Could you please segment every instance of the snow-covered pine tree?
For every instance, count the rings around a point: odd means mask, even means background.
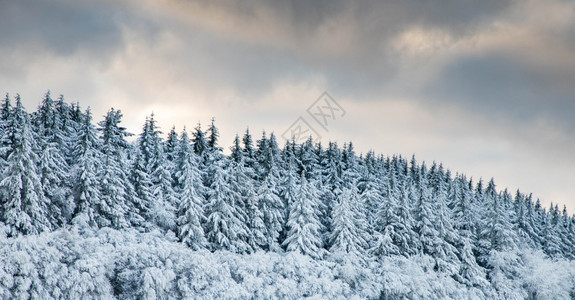
[[[262,138],[257,141],[257,152],[256,157],[258,162],[258,166],[256,169],[258,178],[264,178],[270,173],[274,173],[279,177],[281,172],[281,167],[283,163],[280,150],[274,133],[271,133],[269,139],[266,136],[265,130],[262,134]]]
[[[481,244],[479,245],[485,248],[480,248],[481,253],[488,254],[490,250],[504,251],[511,250],[516,248],[516,236],[512,229],[509,217],[507,215],[500,195],[496,192],[494,180],[491,178],[485,190],[485,195],[487,203],[490,203],[486,220],[482,223],[488,225],[483,229],[479,239]]]
[[[242,138],[242,146],[243,146],[242,150],[244,154],[244,165],[248,168],[254,170],[254,177],[258,173],[256,169],[257,167],[256,162],[257,164],[256,153],[257,153],[255,148],[252,136],[249,131],[249,127],[244,134]]]
[[[205,233],[211,250],[227,250],[239,253],[245,253],[251,250],[250,246],[246,242],[246,238],[248,234],[248,229],[245,223],[245,216],[242,211],[237,208],[241,200],[239,194],[230,187],[229,161],[221,159],[212,161],[210,168],[211,183],[208,190],[208,197],[205,211],[207,218],[205,226]]]
[[[71,178],[73,190],[73,197],[75,204],[75,210],[73,216],[72,223],[84,227],[98,227],[97,223],[101,198],[101,194],[98,184],[98,175],[101,171],[101,164],[102,154],[99,149],[100,143],[98,138],[96,129],[92,123],[92,115],[89,107],[85,114],[83,125],[77,133],[75,140],[74,151],[75,160],[71,174]]]
[[[328,244],[330,239],[330,233],[332,230],[332,209],[336,206],[337,200],[342,191],[343,181],[342,177],[343,169],[342,155],[340,150],[335,142],[330,142],[319,164],[322,170],[321,183],[320,197],[322,204],[319,208],[320,210],[318,213],[323,228],[322,237],[324,244]]]
[[[289,204],[289,213],[287,223],[288,230],[286,238],[283,243],[287,251],[293,251],[308,255],[313,258],[321,258],[324,253],[321,236],[320,237],[321,227],[321,223],[317,214],[319,203],[319,199],[315,190],[305,177],[303,171],[300,177],[300,182],[297,194],[293,202]]]
[[[55,133],[54,140],[66,162],[70,165],[73,163],[74,159],[73,155],[74,149],[74,143],[73,138],[81,126],[83,116],[81,112],[78,108],[71,107],[64,99],[64,95],[60,95],[54,104],[55,111],[54,118]]]
[[[175,158],[175,189],[178,199],[179,206],[177,215],[178,235],[181,241],[191,248],[195,250],[206,247],[207,243],[202,225],[205,220],[204,209],[205,202],[202,181],[202,177],[199,168],[199,157],[194,153],[188,136],[185,128],[183,129],[177,150],[177,154]]]
[[[435,212],[435,219],[434,224],[438,234],[438,239],[434,253],[434,257],[438,270],[447,274],[456,274],[460,263],[457,256],[457,250],[455,246],[461,239],[458,232],[454,227],[451,220],[452,216],[452,212],[448,207],[448,187],[445,179],[442,164],[438,167],[434,164],[430,173],[430,180],[433,187],[433,195],[434,203],[433,208]]]
[[[351,181],[343,188],[335,207],[332,212],[332,230],[330,238],[330,246],[329,251],[338,254],[344,254],[353,260],[364,260],[365,251],[367,247],[366,237],[367,235],[365,230],[366,224],[365,216],[361,208],[362,204],[360,200],[358,192],[355,186],[355,182]]]
[[[156,219],[154,213],[155,204],[153,192],[154,187],[151,177],[150,157],[151,151],[149,128],[149,119],[146,118],[145,124],[139,137],[135,157],[132,163],[131,177],[130,178],[134,188],[134,206],[139,217],[133,218],[132,225],[146,227],[156,224]]]
[[[575,247],[575,236],[570,236],[570,227],[571,221],[568,215],[567,209],[565,205],[564,205],[561,213],[558,212],[558,218],[557,225],[559,228],[560,234],[562,241],[562,251],[563,257],[568,258],[566,259],[571,259],[575,258],[573,254]],[[557,208],[558,210],[558,205]]]
[[[385,197],[378,201],[376,207],[371,211],[372,219],[373,238],[370,250],[373,255],[380,257],[400,254],[400,246],[402,254],[407,255],[410,245],[407,239],[413,235],[405,236],[399,233],[408,225],[400,221],[400,213],[398,200],[399,192],[395,177],[395,173],[392,169],[390,172],[390,178]],[[368,193],[370,189],[366,189],[364,193]],[[409,210],[405,211],[409,214]],[[393,165],[390,167],[393,169]]]
[[[201,129],[201,125],[202,124],[198,123],[193,133],[193,137],[192,141],[193,147],[195,154],[199,156],[202,159],[201,163],[203,164],[207,163],[205,161],[206,150],[208,149],[208,146],[206,138],[206,133]]]
[[[397,244],[401,251],[400,253],[414,254],[418,252],[421,247],[421,242],[418,236],[418,225],[417,220],[411,212],[412,211],[410,205],[411,204],[409,191],[413,189],[412,187],[405,185],[402,188],[399,198],[399,204],[397,208],[397,214],[399,217],[399,224],[402,225],[395,228],[395,229],[398,234],[402,236],[401,241],[407,241],[407,244]],[[408,244],[408,248],[404,246]]]
[[[241,236],[251,248],[253,250],[261,249],[266,243],[265,233],[266,229],[263,220],[263,214],[259,207],[258,200],[256,193],[256,188],[255,173],[252,167],[251,168],[245,160],[248,159],[247,152],[241,148],[239,137],[236,135],[231,151],[230,172],[230,188],[239,196],[236,208],[242,217],[248,230],[246,237]]]
[[[153,186],[152,192],[154,201],[151,207],[155,222],[161,227],[167,230],[175,230],[176,221],[175,216],[177,204],[177,200],[173,188],[172,176],[170,173],[170,167],[164,151],[165,147],[161,138],[162,133],[157,125],[153,113],[148,121],[149,147],[149,151],[148,170]]]
[[[429,187],[426,173],[423,172],[415,176],[419,178],[419,182],[417,183],[418,189],[418,198],[416,204],[414,213],[415,221],[415,229],[419,237],[419,241],[421,246],[420,250],[425,254],[434,255],[436,250],[439,238],[439,234],[434,225],[435,219],[434,210],[432,206],[432,196]],[[422,170],[425,170],[425,165],[422,163]]]
[[[99,227],[105,227],[110,226],[114,228],[124,228],[128,227],[131,221],[128,216],[133,205],[133,187],[129,179],[128,168],[128,162],[126,158],[126,152],[129,147],[128,143],[124,138],[129,135],[125,128],[120,126],[122,115],[121,111],[112,109],[105,115],[104,120],[100,122],[98,130],[102,132],[102,170],[98,176],[98,180],[100,185],[101,199],[98,209],[99,213],[97,221]]]
[[[472,204],[472,193],[468,188],[467,179],[462,175],[456,175],[449,187],[449,205],[452,209],[452,222],[454,229],[458,231],[459,239],[455,245],[458,250],[458,255],[460,263],[458,274],[454,277],[460,282],[477,286],[481,286],[486,284],[485,277],[485,270],[478,265],[473,252],[475,239],[475,234]]]
[[[258,189],[257,195],[259,208],[262,214],[264,229],[265,242],[263,246],[265,250],[278,252],[281,250],[279,242],[279,238],[285,222],[284,203],[278,195],[277,186],[277,178],[273,173],[269,173],[263,180]]]
[[[7,93],[4,98],[0,109],[0,120],[2,120],[3,122],[8,121],[12,111],[12,107],[10,95]]]
[[[173,126],[168,134],[168,136],[165,143],[165,147],[164,151],[166,155],[166,159],[170,162],[174,162],[177,159],[179,150],[180,142],[178,138],[178,134],[176,132],[175,126]]]
[[[385,194],[388,189],[389,181],[388,175],[386,173],[383,168],[376,167],[376,163],[373,152],[369,151],[365,159],[366,168],[363,169],[358,186],[361,196],[362,201],[365,206],[367,211],[372,213],[366,214],[368,228],[374,229],[377,217],[377,213],[384,199]]]
[[[166,161],[168,173],[172,175],[171,181],[173,185],[172,188],[174,188],[175,183],[176,179],[175,177],[176,162],[178,154],[179,142],[178,134],[176,132],[175,126],[172,126],[165,141],[164,146],[164,152],[166,157]]]
[[[68,124],[60,120],[63,118],[55,118],[58,114],[55,110],[54,103],[48,91],[45,96],[37,112],[33,114],[33,122],[38,133],[38,148],[40,159],[38,167],[44,195],[49,203],[48,208],[48,215],[52,228],[58,228],[67,223],[71,218],[74,208],[74,203],[71,195],[70,178],[69,180],[70,168],[64,157],[67,153],[67,149],[68,143],[62,145],[63,136],[67,133],[76,134],[76,128],[65,130],[61,127]]]
[[[512,221],[514,229],[518,236],[518,241],[522,244],[526,244],[532,247],[536,247],[539,243],[537,239],[537,234],[534,230],[531,223],[530,218],[529,208],[525,205],[527,204],[526,197],[517,189],[514,201],[515,217]]]
[[[317,154],[314,147],[311,135],[301,146],[299,149],[298,158],[297,162],[299,163],[299,173],[303,172],[304,175],[309,182],[314,181],[318,179],[319,172],[318,163],[319,163]]]
[[[19,94],[16,99],[16,105],[10,113],[6,121],[7,126],[3,134],[2,140],[7,142],[5,152],[7,156],[0,183],[0,191],[2,211],[1,219],[8,228],[8,236],[15,236],[22,234],[35,234],[52,229],[48,217],[48,202],[44,195],[39,172],[37,168],[39,158],[34,151],[38,146],[34,143],[37,139],[31,125],[29,116],[22,105]]]
[[[542,234],[543,236],[543,251],[549,256],[553,258],[558,258],[562,256],[561,238],[558,225],[557,227],[557,214],[554,206],[551,202],[549,214],[544,214],[544,222]]]
[[[284,173],[278,187],[281,200],[285,209],[284,216],[284,222],[282,230],[280,234],[280,243],[282,246],[288,233],[288,228],[286,224],[289,216],[289,211],[292,204],[296,202],[299,196],[299,190],[298,185],[299,185],[295,163],[294,162],[295,158],[289,154],[285,154],[290,156],[287,156],[284,160],[285,166]]]

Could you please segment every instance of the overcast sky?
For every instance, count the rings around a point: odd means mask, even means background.
[[[154,112],[164,133],[174,124],[178,130],[195,127],[199,121],[206,126],[213,116],[221,132],[223,146],[228,147],[236,133],[242,133],[247,126],[258,139],[263,129],[281,136],[293,124],[311,127],[324,141],[353,141],[358,152],[374,151],[388,155],[396,153],[409,157],[414,153],[419,161],[441,162],[454,172],[462,172],[476,179],[494,177],[498,188],[531,192],[546,205],[552,202],[567,205],[571,214],[575,210],[575,1],[532,0],[330,1],[256,1],[128,0],[124,1],[32,0],[14,1],[0,0],[0,92],[20,93],[28,111],[34,110],[47,90],[86,107],[91,106],[97,120],[111,107],[123,110],[125,124],[131,132],[138,134],[147,114]],[[325,126],[321,127],[307,111],[318,112],[316,100],[326,91],[339,106]]]

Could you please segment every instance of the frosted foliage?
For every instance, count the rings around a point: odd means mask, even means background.
[[[341,147],[331,141],[326,148],[309,138],[303,143],[287,142],[281,151],[273,133],[255,141],[248,130],[234,141],[229,156],[219,144],[219,131],[213,119],[205,133],[198,124],[191,139],[185,129],[179,137],[172,128],[165,141],[153,115],[148,118],[135,142],[121,125],[122,113],[112,108],[95,127],[89,108],[83,113],[78,104],[68,105],[61,96],[56,102],[46,93],[38,110],[28,115],[17,95],[14,106],[8,95],[0,105],[0,299],[575,299],[575,218],[557,204],[546,207],[531,195],[498,190],[493,179],[474,181],[459,173],[454,176],[438,162],[430,166],[398,155],[356,154],[351,142]]]

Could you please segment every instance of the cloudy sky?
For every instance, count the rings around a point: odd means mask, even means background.
[[[195,127],[198,122],[206,125],[214,116],[222,134],[222,144],[228,148],[234,135],[248,127],[258,137],[263,129],[282,135],[294,122],[321,135],[321,141],[353,141],[359,153],[372,150],[386,154],[416,155],[419,160],[442,162],[454,172],[462,172],[475,178],[495,178],[498,187],[531,192],[545,204],[552,202],[567,205],[572,214],[575,210],[575,2],[558,0],[406,1],[248,1],[138,0],[115,1],[67,0],[0,0],[0,92],[20,93],[28,110],[35,109],[48,89],[55,95],[63,94],[68,101],[79,101],[82,107],[90,106],[98,118],[111,107],[123,110],[125,126],[137,134],[146,116],[154,112],[165,133],[174,125],[179,129]],[[324,128],[306,110],[317,112],[324,102],[314,102],[326,91],[340,107]]]

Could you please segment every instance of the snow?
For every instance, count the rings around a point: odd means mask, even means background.
[[[47,92],[37,112],[27,114],[18,96],[14,107],[6,96],[0,111],[0,299],[172,299],[238,299],[259,298],[270,299],[570,299],[575,298],[575,219],[557,205],[545,208],[530,195],[498,191],[492,178],[485,188],[482,180],[475,184],[460,173],[453,178],[450,171],[435,163],[429,169],[412,158],[410,162],[400,156],[356,155],[350,142],[341,149],[334,142],[326,149],[309,139],[301,145],[289,141],[281,151],[273,133],[254,142],[249,131],[235,141],[229,157],[218,144],[219,132],[213,120],[205,133],[198,124],[190,139],[185,129],[179,137],[172,128],[165,142],[152,114],[146,121],[135,146],[125,140],[130,134],[121,125],[122,112],[111,109],[95,129],[90,111],[82,112],[78,105],[68,105],[61,97],[55,102]]]

